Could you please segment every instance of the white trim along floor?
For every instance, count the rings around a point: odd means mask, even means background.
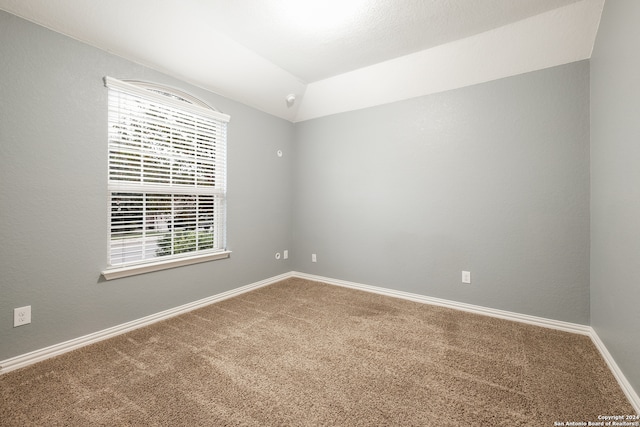
[[[174,316],[266,286],[288,278],[294,277],[336,285],[427,304],[442,306],[470,312],[584,335],[588,335],[603,357],[626,396],[638,414],[640,414],[640,398],[626,378],[605,346],[592,327],[584,325],[560,321],[495,309],[415,294],[379,287],[292,271],[190,303],[90,334],[11,358],[0,362],[0,374],[15,370],[96,342],[137,329]]]

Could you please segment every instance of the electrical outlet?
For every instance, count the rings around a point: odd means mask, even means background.
[[[288,259],[288,250],[284,250],[283,253],[283,259],[286,259],[284,260]]]
[[[276,260],[280,260],[281,256],[281,255],[279,252],[275,254],[275,258]]]
[[[31,323],[31,306],[24,306],[26,307],[14,308],[14,327],[25,325]]]
[[[470,284],[471,282],[471,273],[468,271],[462,271],[462,283],[465,283]]]
[[[312,254],[312,261],[313,263],[317,262],[317,258],[316,254]]]

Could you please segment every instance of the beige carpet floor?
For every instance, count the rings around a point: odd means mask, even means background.
[[[589,337],[297,279],[290,279],[200,309],[0,376],[0,426],[117,426],[121,425],[152,426],[553,426],[555,422],[597,421],[598,415],[633,414],[633,410]]]

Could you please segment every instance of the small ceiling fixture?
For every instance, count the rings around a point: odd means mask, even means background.
[[[290,94],[285,98],[287,106],[288,107],[292,107],[294,104],[296,100],[296,98],[295,94]]]

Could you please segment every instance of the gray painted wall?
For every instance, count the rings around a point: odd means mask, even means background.
[[[640,391],[640,282],[636,274],[640,261],[640,58],[640,3],[636,0],[606,1],[591,62],[591,251],[591,324],[636,391]]]
[[[581,324],[589,324],[589,63],[585,61],[393,104],[313,120],[296,124],[294,175],[294,223],[295,267],[304,272]],[[471,270],[472,285],[461,284],[461,270]],[[317,253],[318,263],[311,263],[311,253]]]
[[[274,252],[291,248],[291,173],[293,125],[289,123],[76,41],[0,11],[0,360],[58,343],[293,270],[291,260],[275,261]],[[106,282],[98,277],[107,260],[107,157],[106,90],[101,79],[106,75],[152,81],[173,86],[195,95],[231,116],[229,127],[228,220],[228,242],[233,254],[227,259]],[[13,329],[13,308],[32,305],[32,324]],[[277,148],[285,152],[283,159],[276,156]]]

